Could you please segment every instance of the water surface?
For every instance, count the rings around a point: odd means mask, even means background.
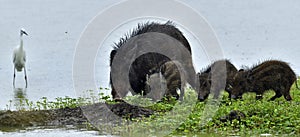
[[[0,6],[0,74],[0,110],[9,109],[16,109],[20,104],[20,100],[25,99],[36,101],[43,97],[53,100],[58,97],[78,97],[78,94],[74,91],[72,77],[72,67],[74,52],[76,48],[76,44],[85,27],[99,12],[115,3],[120,1],[118,0],[78,0],[53,0],[49,1],[33,0],[2,0]],[[300,1],[295,0],[285,1],[264,0],[266,1],[255,0],[241,1],[237,0],[227,1],[210,0],[190,1],[182,0],[182,2],[192,7],[205,17],[215,31],[220,43],[225,56],[229,59],[239,68],[243,65],[249,66],[268,59],[278,59],[289,62],[298,75],[300,74],[300,41],[299,37],[300,31]],[[95,76],[95,87],[108,87],[109,55],[111,47],[122,36],[134,27],[136,22],[131,22],[116,30],[112,30],[112,34],[107,40],[103,48],[98,51]],[[16,89],[12,85],[13,75],[12,52],[14,47],[19,44],[19,31],[21,27],[25,28],[29,36],[24,36],[24,47],[27,53],[27,59],[28,89],[23,88],[25,85],[23,73],[17,73],[16,84]],[[58,130],[40,130],[27,132],[27,136],[51,136],[59,134],[63,135],[72,132],[70,135],[87,136],[94,136],[94,133],[78,132],[71,130]],[[200,71],[203,67],[207,66],[209,62],[201,50],[193,50],[193,55],[196,71]],[[193,47],[193,43],[197,43],[188,30],[182,30]],[[16,133],[0,133],[0,135],[7,136],[24,136],[22,132]]]

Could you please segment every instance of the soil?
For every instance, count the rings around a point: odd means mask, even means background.
[[[72,108],[67,108],[48,110],[23,111],[11,111],[9,110],[4,112],[0,112],[0,129],[10,127],[10,128],[15,127],[20,127],[41,126],[57,126],[72,125],[74,126],[86,124],[88,122],[94,125],[104,123],[114,124],[118,124],[122,119],[128,119],[146,117],[150,116],[154,113],[152,110],[137,106],[134,106],[122,101],[117,103],[111,104],[113,103],[98,103],[90,105],[80,107]]]

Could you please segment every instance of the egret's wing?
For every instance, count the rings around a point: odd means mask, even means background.
[[[14,50],[13,54],[12,58],[13,56],[13,62],[17,61],[16,60],[16,51]]]
[[[25,63],[26,61],[26,54],[24,50],[24,54],[23,59]]]

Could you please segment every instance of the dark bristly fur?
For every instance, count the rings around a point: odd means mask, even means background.
[[[198,82],[197,86],[198,98],[199,101],[204,101],[209,96],[210,92],[211,89],[214,94],[214,98],[218,98],[220,90],[224,90],[224,86],[222,86],[222,83],[225,84],[225,90],[229,93],[229,97],[231,96],[231,92],[232,78],[235,74],[237,71],[236,67],[228,60],[219,60],[217,61],[216,61],[212,64],[206,69],[200,73],[197,73]],[[221,81],[221,80],[225,78],[226,76],[226,83]],[[216,78],[212,79],[212,73],[214,73],[215,77]],[[212,86],[212,82],[215,82],[214,87],[210,87]],[[223,68],[220,67],[224,67],[227,69],[226,70]]]
[[[258,99],[262,99],[262,96],[265,91],[269,90],[273,90],[276,94],[269,100],[274,100],[277,98],[281,97],[283,94],[284,98],[288,101],[292,99],[290,95],[290,89],[292,85],[296,80],[296,76],[294,72],[291,68],[286,62],[275,60],[270,60],[262,63],[250,69],[246,70],[239,70],[234,77],[233,85],[232,94],[231,98],[234,98],[241,97],[243,93],[248,92],[255,92],[257,96],[255,97]]]
[[[142,91],[145,91],[146,77],[157,72],[151,70],[156,70],[162,66],[165,62],[169,61],[171,60],[167,57],[161,54],[157,53],[148,53],[139,57],[131,64],[129,72],[129,79],[131,87],[133,91],[133,95],[137,93],[141,95]],[[183,35],[181,31],[174,26],[172,22],[169,21],[163,24],[153,22],[149,22],[142,24],[138,24],[137,28],[133,30],[131,34],[129,35],[124,36],[126,37],[120,39],[119,43],[115,43],[114,49],[111,51],[110,60],[110,66],[112,66],[112,64],[114,57],[120,48],[133,37],[146,33],[151,32],[156,32],[165,34],[174,38],[180,42],[181,42],[184,47],[187,48],[190,53],[191,53],[191,49],[189,44],[187,40]],[[112,82],[112,74],[114,74],[114,72],[110,72],[110,82],[112,89],[112,95],[114,99],[117,98],[121,98],[125,96],[128,92],[125,88],[123,91],[116,91]],[[145,95],[147,94],[146,92]]]
[[[137,27],[129,34],[126,34],[124,38],[121,38],[119,42],[117,43],[115,43],[114,50],[118,50],[123,45],[132,37],[142,34],[150,32],[157,32],[166,34],[176,39],[182,43],[190,52],[191,54],[191,49],[189,44],[187,40],[179,29],[177,29],[171,21],[168,21],[164,24],[162,24],[153,22],[139,23]],[[114,57],[110,58],[113,59],[113,58]]]

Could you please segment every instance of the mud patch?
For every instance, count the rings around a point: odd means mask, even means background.
[[[23,128],[35,126],[61,126],[70,125],[77,126],[85,124],[89,122],[95,123],[104,122],[114,123],[119,121],[122,119],[128,119],[144,117],[148,117],[154,113],[152,110],[145,108],[131,105],[125,102],[119,102],[114,104],[108,103],[98,103],[90,105],[80,107],[72,108],[66,108],[50,110],[21,111],[9,111],[0,112],[0,131],[9,128]]]

